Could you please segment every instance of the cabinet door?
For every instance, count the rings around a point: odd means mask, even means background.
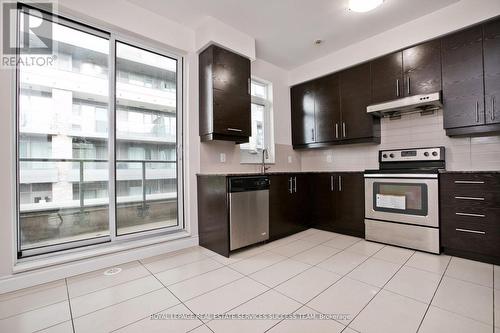
[[[337,182],[336,203],[337,207],[336,214],[336,225],[339,231],[364,238],[364,218],[365,214],[364,205],[364,178],[362,173],[339,173],[337,176],[338,184]]]
[[[397,52],[374,60],[371,62],[372,82],[371,86],[372,88],[372,103],[379,103],[396,99],[403,96],[402,85],[403,81],[402,64],[402,52]]]
[[[311,224],[310,217],[311,197],[311,182],[313,178],[313,174],[297,174],[293,176],[293,185],[292,206],[289,208],[294,216],[291,220],[293,225],[294,232],[299,232],[305,230],[309,228]]]
[[[270,206],[269,218],[270,224],[269,228],[270,232],[270,240],[278,239],[289,235],[293,233],[295,229],[293,222],[294,217],[293,206],[293,190],[292,177],[288,175],[274,175],[270,177],[269,208]]]
[[[339,84],[339,78],[337,74],[332,74],[316,80],[315,95],[315,123],[316,129],[315,142],[330,142],[340,139],[339,131],[340,121],[340,107]]]
[[[336,192],[336,178],[334,174],[326,173],[319,173],[313,175],[311,182],[311,192],[312,204],[310,210],[310,214],[312,225],[312,227],[329,231],[335,231],[335,220],[336,202],[335,198]]]
[[[301,145],[315,142],[315,105],[314,82],[308,82],[292,87],[291,90],[291,100],[292,106],[291,110],[292,134],[292,145]]]
[[[228,91],[213,89],[213,121],[214,133],[247,137],[251,136],[251,103],[249,95],[238,96]]]
[[[404,96],[409,96],[413,95],[426,94],[440,91],[442,89],[441,80],[441,40],[433,40],[410,48],[403,51],[403,65],[404,77],[403,92]]]
[[[239,96],[245,95],[250,95],[250,60],[244,57],[219,47],[215,46],[210,46],[214,48],[213,53],[213,66],[212,70],[213,82],[213,88],[216,89],[232,93]]]
[[[483,77],[483,33],[481,25],[442,38],[442,70],[443,92],[444,116],[444,128],[446,129],[484,124],[484,100]]]
[[[500,123],[500,19],[486,24],[484,26],[484,63],[486,115],[486,123],[492,124],[495,123]]]
[[[340,72],[341,110],[341,123],[339,127],[339,135],[343,139],[353,139],[373,137],[374,118],[366,112],[366,107],[370,104],[371,96],[370,69],[370,64],[366,63]]]

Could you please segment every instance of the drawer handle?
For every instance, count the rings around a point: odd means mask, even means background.
[[[474,181],[462,180],[458,180],[453,182],[456,184],[485,184],[485,182],[483,181]]]
[[[487,234],[483,231],[479,231],[466,229],[457,228],[454,230],[461,232],[472,233],[476,234],[480,234],[484,235]]]
[[[483,218],[486,216],[482,214],[463,213],[456,212],[455,214],[461,216],[475,217],[479,217]]]
[[[227,128],[227,131],[240,132],[244,131],[243,130],[234,128]]]
[[[485,199],[486,198],[478,197],[471,197],[459,196],[455,196],[455,199],[466,200],[467,200],[484,201]]]

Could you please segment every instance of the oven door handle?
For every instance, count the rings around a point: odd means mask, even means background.
[[[382,174],[364,174],[364,178],[391,178],[402,179],[400,178],[409,179],[436,179],[438,178],[438,174],[403,174],[405,173],[397,174],[384,174],[380,173]]]

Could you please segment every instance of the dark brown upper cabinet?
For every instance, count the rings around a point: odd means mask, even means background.
[[[442,90],[441,77],[441,43],[438,39],[432,41],[420,44],[402,51],[393,53],[371,61],[372,81],[372,103],[375,104],[409,96],[436,92]]]
[[[451,129],[478,125],[484,123],[484,99],[483,76],[483,47],[482,43],[483,37],[482,26],[477,26],[472,28],[449,35],[442,39],[442,66],[443,88],[444,120],[444,128],[448,130]]]
[[[500,124],[500,20],[496,20],[485,24],[484,27],[484,71],[485,75],[484,79],[485,85],[485,106],[486,110],[485,115],[487,124]]]
[[[441,44],[440,40],[434,40],[403,50],[403,96],[408,96],[432,93],[437,92],[442,90],[441,75]]]
[[[380,138],[380,119],[374,117],[366,112],[366,108],[370,104],[371,98],[370,63],[365,63],[340,72],[340,99],[341,121],[338,126],[338,137],[349,142],[353,142],[360,140],[374,138]]]
[[[371,61],[371,74],[372,104],[374,104],[392,100],[399,98],[403,96],[403,56],[402,52],[396,52]]]
[[[238,143],[248,142],[251,132],[251,108],[250,85],[250,60],[246,58],[212,44],[199,55],[199,68],[200,120],[199,133],[202,141],[220,140],[231,141]]]
[[[321,78],[316,81],[315,96],[315,125],[316,131],[315,138],[315,142],[329,142],[338,140],[341,138],[339,134],[339,128],[341,120],[340,113],[339,79],[339,75],[333,74]]]
[[[364,64],[314,80],[291,87],[292,119],[292,143],[295,148],[312,148],[335,144],[369,142],[380,143],[380,120],[366,113],[366,108],[371,102],[370,71],[370,64]]]
[[[291,113],[292,135],[292,143],[294,146],[308,144],[315,142],[315,83],[311,81],[292,87],[291,90],[291,98],[292,108]]]

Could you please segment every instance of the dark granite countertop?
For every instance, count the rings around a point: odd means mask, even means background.
[[[197,176],[223,176],[227,177],[244,176],[253,176],[270,175],[293,174],[299,174],[334,173],[364,173],[364,171],[273,171],[269,172],[269,171],[265,173],[266,174],[251,172],[253,173],[198,173]]]
[[[467,174],[488,174],[486,173],[492,174],[490,173],[496,174],[500,174],[500,170],[494,170],[488,171],[484,170],[478,171],[457,171],[441,170],[438,172],[443,173],[452,173],[458,174],[462,173]]]

